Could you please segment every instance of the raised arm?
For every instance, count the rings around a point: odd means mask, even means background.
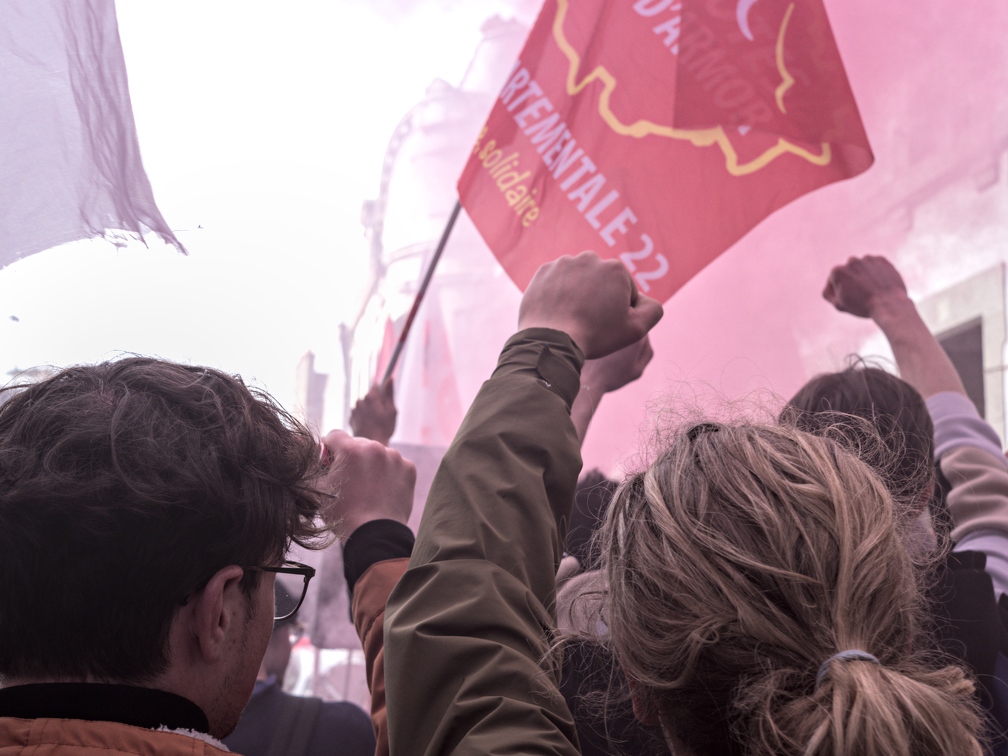
[[[586,361],[582,369],[580,390],[571,410],[571,415],[579,440],[583,444],[590,423],[604,395],[615,391],[640,378],[653,356],[653,352],[649,337],[642,340],[600,359]]]
[[[520,308],[519,331],[505,346],[496,369],[475,399],[432,484],[410,566],[390,597],[386,618],[386,688],[392,753],[398,754],[494,753],[577,754],[575,728],[553,675],[539,667],[554,635],[554,576],[562,550],[563,527],[569,515],[580,464],[578,440],[568,413],[578,390],[583,356],[601,357],[641,339],[661,316],[660,304],[639,294],[624,267],[587,253],[544,266],[530,284]]]
[[[375,756],[387,756],[389,749],[384,687],[383,626],[386,602],[393,587],[404,571],[413,546],[413,534],[406,525],[412,510],[416,471],[414,465],[396,452],[373,441],[352,437],[340,431],[333,431],[324,440],[326,452],[332,460],[329,469],[332,488],[339,493],[334,503],[335,517],[341,524],[337,533],[343,545],[344,571],[351,596],[351,615],[364,651],[368,685],[371,696],[371,718],[376,740]]]
[[[872,319],[880,328],[890,343],[901,377],[916,389],[925,399],[941,392],[956,392],[965,396],[966,392],[958,373],[943,349],[924,323],[908,294],[901,275],[887,259],[877,256],[866,256],[861,258],[851,257],[847,263],[833,269],[823,293],[824,298],[839,310],[859,317]]]
[[[940,459],[955,448],[973,446],[986,450],[996,457],[1002,458],[1000,440],[995,431],[979,415],[966,393],[959,375],[948,356],[923,322],[913,302],[909,299],[902,278],[889,261],[881,257],[867,256],[863,258],[851,258],[846,264],[833,269],[823,295],[841,311],[874,319],[889,340],[902,378],[925,398],[935,424],[935,457]]]
[[[901,376],[924,396],[935,426],[935,457],[951,487],[946,500],[953,520],[952,537],[956,550],[975,550],[987,555],[986,571],[992,576],[998,594],[1008,592],[1008,465],[1001,451],[1001,442],[993,428],[981,417],[966,393],[957,371],[935,337],[930,333],[907,294],[902,278],[889,261],[881,257],[867,256],[850,260],[832,271],[823,296],[841,311],[875,320],[890,342]]]
[[[387,446],[395,430],[397,411],[394,401],[394,390],[393,381],[390,377],[383,385],[374,384],[365,396],[357,401],[350,414],[349,421],[354,436],[374,440]]]

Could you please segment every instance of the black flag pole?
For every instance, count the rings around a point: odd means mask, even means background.
[[[380,385],[384,385],[392,375],[399,359],[417,313],[425,295],[435,270],[461,209],[460,201],[457,201],[453,209],[427,269],[394,350]]]

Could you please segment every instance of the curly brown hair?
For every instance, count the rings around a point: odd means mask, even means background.
[[[249,389],[240,379],[216,370],[133,356],[95,365],[72,367],[34,385],[10,387],[0,411],[0,662],[0,676],[43,679],[87,679],[141,683],[167,668],[167,639],[172,617],[185,598],[226,565],[257,566],[281,561],[292,542],[313,548],[323,541],[326,496],[312,485],[320,470],[319,446],[309,431],[263,392]],[[248,596],[255,589],[260,573],[249,569],[241,584]]]

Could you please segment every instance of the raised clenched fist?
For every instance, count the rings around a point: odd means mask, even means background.
[[[395,429],[397,413],[394,401],[394,390],[392,380],[390,377],[382,386],[374,384],[365,396],[357,401],[350,414],[349,423],[355,436],[375,440],[387,446]]]
[[[618,261],[600,259],[594,252],[584,252],[575,257],[565,256],[544,265],[538,270],[524,294],[519,311],[519,328],[544,327],[567,332],[588,359],[600,358],[640,341],[661,318],[664,310],[659,302],[640,293],[627,269]]]
[[[332,431],[324,438],[324,450],[328,465],[321,485],[334,495],[328,516],[331,522],[337,523],[336,534],[344,541],[359,527],[366,522],[379,519],[391,519],[405,524],[411,515],[416,477],[416,469],[412,462],[404,459],[398,452],[372,440],[353,437],[341,431]]]
[[[907,291],[902,278],[897,270],[887,259],[877,256],[867,256],[860,258],[852,257],[843,265],[835,267],[831,272],[822,296],[841,311],[865,318],[873,318],[880,306],[895,299],[907,299]]]

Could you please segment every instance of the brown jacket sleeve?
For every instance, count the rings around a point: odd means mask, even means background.
[[[354,624],[364,650],[368,684],[371,695],[371,718],[377,742],[375,756],[387,756],[389,752],[388,730],[385,697],[384,664],[384,621],[387,598],[406,569],[409,559],[403,558],[382,561],[371,566],[359,579],[356,584],[351,608]]]
[[[554,580],[581,462],[578,441],[568,410],[579,389],[580,351],[564,333],[534,328],[514,336],[505,347],[493,376],[483,385],[434,478],[410,564],[389,599],[385,630],[386,688],[391,754],[575,754],[579,753],[573,719],[559,691],[555,673],[540,666],[555,635]]]

